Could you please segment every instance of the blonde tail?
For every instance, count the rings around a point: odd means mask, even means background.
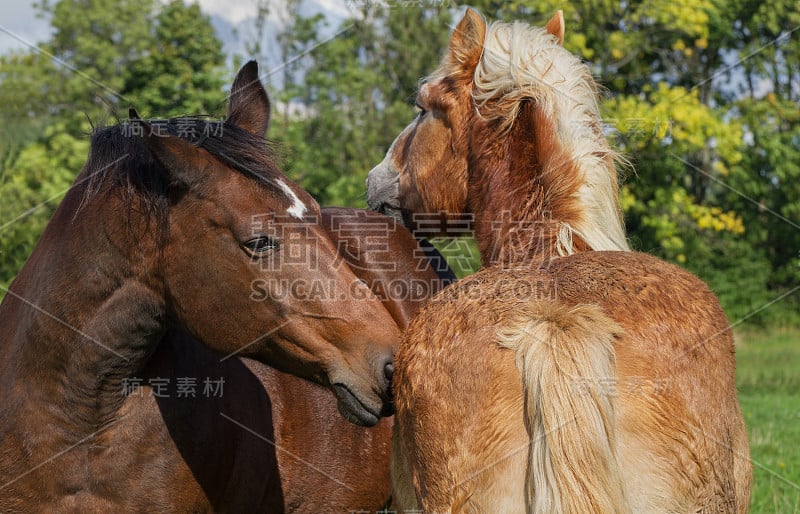
[[[530,439],[527,497],[528,512],[534,514],[583,514],[600,513],[617,514],[629,512],[620,475],[616,446],[613,395],[609,393],[616,380],[614,338],[623,330],[597,307],[587,305],[570,308],[551,302],[535,302],[513,325],[504,327],[498,335],[502,346],[516,350],[517,364],[521,372],[525,391],[525,420]]]

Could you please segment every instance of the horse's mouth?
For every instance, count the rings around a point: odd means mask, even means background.
[[[384,201],[377,203],[377,205],[368,202],[368,206],[373,210],[389,216],[396,217],[396,218],[401,215],[401,210],[399,205],[392,205],[391,203]]]
[[[347,421],[360,426],[370,427],[375,425],[380,421],[381,414],[366,406],[342,383],[332,384],[332,389],[338,401],[338,409],[340,413]]]
[[[399,221],[404,221],[404,214],[402,209],[398,206],[394,206],[388,203],[383,203],[381,206],[381,212]]]
[[[394,205],[388,202],[382,202],[376,206],[369,206],[373,210],[379,212],[392,218],[410,230],[413,230],[416,226],[414,218],[414,213],[397,205]]]

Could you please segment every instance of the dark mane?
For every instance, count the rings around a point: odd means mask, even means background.
[[[149,127],[136,123],[126,122],[119,125],[96,128],[91,135],[90,152],[83,170],[75,183],[86,183],[82,203],[85,204],[99,194],[114,191],[120,192],[128,205],[155,215],[159,221],[166,221],[168,193],[172,185],[168,173],[153,155],[142,140],[142,133]],[[229,123],[200,117],[183,117],[166,120],[145,120],[154,134],[179,137],[208,152],[214,157],[233,169],[273,190],[276,186],[274,180],[282,176],[276,162],[275,153],[265,139]]]

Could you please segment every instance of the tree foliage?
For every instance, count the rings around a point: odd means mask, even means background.
[[[609,135],[632,163],[621,188],[628,232],[635,247],[685,266],[709,282],[733,320],[795,321],[796,294],[764,310],[762,306],[795,288],[800,277],[800,9],[790,0],[657,0],[622,2],[607,0],[475,0],[471,3],[491,19],[518,19],[541,26],[559,8],[566,16],[566,47],[588,61],[606,92],[602,107]],[[40,51],[19,52],[0,57],[0,195],[0,286],[10,282],[85,157],[90,122],[112,121],[133,104],[145,117],[221,112],[224,77],[233,73],[209,22],[196,4],[155,0],[43,0],[39,7],[54,29]],[[268,15],[280,22],[276,51],[284,64],[264,75],[273,96],[273,121],[269,136],[280,143],[287,171],[324,204],[364,206],[364,179],[411,117],[418,80],[436,68],[460,7],[444,1],[348,1],[351,16],[335,26],[323,16],[305,16],[301,0],[254,0],[257,8],[255,39],[246,45],[250,52],[263,56]],[[237,65],[246,56],[226,56]]]
[[[382,159],[387,147],[408,121],[419,79],[436,67],[448,39],[451,14],[445,7],[409,3],[403,7],[367,2],[359,4],[352,17],[332,31],[323,17],[317,16],[307,18],[296,16],[281,37],[284,55],[305,55],[304,59],[295,61],[288,67],[284,81],[286,85],[279,95],[285,110],[300,107],[300,115],[284,115],[271,133],[272,137],[283,143],[288,153],[288,171],[324,204],[365,205],[365,181],[368,171]],[[339,34],[334,38],[320,36],[331,31]]]
[[[38,9],[50,19],[54,36],[35,50],[0,57],[0,118],[3,144],[0,156],[0,286],[7,287],[27,257],[58,203],[80,170],[88,152],[88,135],[93,125],[116,121],[119,112],[127,113],[128,106],[135,106],[143,115],[166,116],[190,113],[212,113],[219,110],[224,72],[224,56],[209,21],[196,5],[185,5],[179,1],[162,4],[153,0],[62,0],[56,3],[42,2]]]

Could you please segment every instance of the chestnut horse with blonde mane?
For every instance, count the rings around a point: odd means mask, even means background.
[[[564,24],[560,13],[543,29],[516,22],[486,24],[476,12],[469,10],[454,32],[442,64],[419,89],[417,118],[401,133],[368,180],[368,201],[373,208],[396,214],[444,212],[448,218],[471,212],[485,269],[445,290],[425,306],[409,327],[398,351],[393,386],[397,413],[393,449],[393,475],[396,503],[406,509],[418,504],[427,512],[631,513],[746,512],[752,479],[747,436],[736,393],[734,348],[729,324],[714,294],[692,274],[650,256],[628,251],[620,215],[614,154],[604,138],[597,103],[597,88],[586,65],[562,48]]]

